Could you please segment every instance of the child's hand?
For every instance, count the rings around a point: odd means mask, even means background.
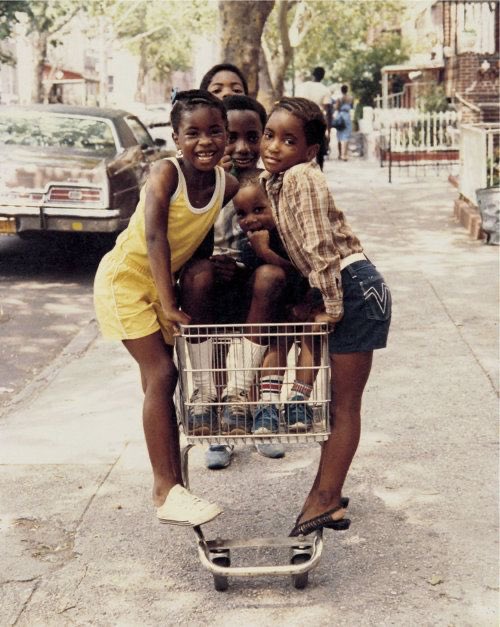
[[[224,155],[220,161],[219,164],[226,172],[230,172],[233,166],[233,162],[231,157],[228,155]]]
[[[338,322],[337,318],[334,317],[330,315],[325,312],[319,312],[321,313],[316,313],[314,317],[314,321],[318,323],[327,323],[330,330],[333,330],[334,325]]]
[[[181,333],[180,325],[189,325],[191,319],[189,315],[174,306],[171,306],[167,308],[163,308],[166,317],[169,323],[172,330],[174,336],[179,336]]]
[[[269,249],[270,236],[268,230],[259,230],[257,231],[248,231],[247,236],[249,240],[251,245],[258,257],[263,257]]]
[[[237,268],[236,260],[228,255],[214,255],[209,258],[215,265],[216,272],[217,278],[222,279],[224,282],[228,282],[232,280],[236,274]]]

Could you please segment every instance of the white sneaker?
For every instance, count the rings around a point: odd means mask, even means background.
[[[221,514],[223,510],[216,505],[211,503],[192,494],[182,486],[177,484],[171,488],[163,505],[157,509],[157,516],[160,522],[170,524],[189,526],[197,526],[208,522]]]

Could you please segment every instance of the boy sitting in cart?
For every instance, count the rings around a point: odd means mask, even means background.
[[[269,202],[259,177],[262,170],[247,171],[240,179],[240,188],[233,200],[239,226],[247,239],[243,241],[241,256],[247,267],[257,267],[263,264],[270,264],[283,269],[286,276],[286,287],[282,301],[283,314],[279,317],[281,321],[292,322],[314,321],[314,316],[324,310],[322,299],[319,290],[310,287],[307,279],[299,274],[291,262],[278,233]],[[283,409],[283,414],[286,432],[303,433],[311,430],[313,422],[313,410],[308,401],[311,396],[317,371],[319,354],[318,346],[313,346],[313,339],[309,335],[302,338],[294,382]],[[257,435],[273,434],[279,431],[279,407],[283,380],[283,371],[286,367],[288,351],[290,347],[289,343],[284,346],[270,344],[266,359],[269,365],[262,373],[259,385],[261,403],[257,406],[253,416],[253,433]],[[275,358],[270,358],[269,353],[273,353]],[[230,372],[227,380],[231,379]]]

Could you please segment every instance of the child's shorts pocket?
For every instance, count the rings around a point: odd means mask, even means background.
[[[392,300],[390,291],[382,276],[378,272],[374,272],[372,275],[359,282],[363,296],[367,318],[374,320],[385,321],[391,319],[392,309]]]

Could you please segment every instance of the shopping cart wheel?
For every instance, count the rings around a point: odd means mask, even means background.
[[[308,578],[309,572],[304,573],[295,575],[292,575],[292,583],[296,589],[303,589],[307,587],[308,583]],[[293,554],[291,559],[291,563],[295,565],[304,563],[308,561],[311,556],[309,553],[302,551]]]
[[[231,563],[230,558],[230,553],[228,549],[224,551],[219,551],[211,555],[211,559],[212,563],[218,565],[218,566],[229,567]],[[226,591],[228,587],[228,577],[223,575],[213,574],[214,583],[214,587],[216,591]]]

